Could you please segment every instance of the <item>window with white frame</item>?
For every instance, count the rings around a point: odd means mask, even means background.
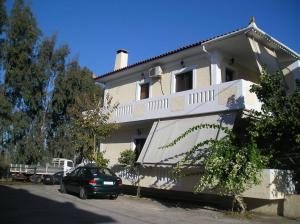
[[[193,71],[190,71],[186,72],[177,74],[175,78],[176,80],[176,92],[179,92],[188,90],[193,89]]]
[[[171,85],[172,93],[180,92],[190,90],[196,88],[196,73],[195,66],[191,66],[193,67],[188,67],[177,70],[172,72],[172,76]]]
[[[142,83],[144,84],[140,84],[140,100],[149,98],[150,88],[150,84],[148,83]]]
[[[147,79],[145,80],[139,81],[137,82],[136,93],[136,100],[141,100],[150,98],[152,95],[152,91],[151,80]]]

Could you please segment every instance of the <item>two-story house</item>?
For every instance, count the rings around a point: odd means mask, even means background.
[[[117,51],[114,70],[95,78],[96,82],[102,83],[105,87],[105,93],[113,97],[113,101],[118,102],[119,106],[112,116],[112,120],[119,124],[120,128],[116,131],[104,142],[100,144],[100,149],[110,161],[110,166],[116,166],[121,152],[127,149],[135,150],[137,161],[142,166],[139,178],[128,175],[125,171],[119,170],[119,174],[123,177],[124,183],[129,185],[135,184],[138,178],[142,187],[188,192],[192,192],[196,180],[194,176],[187,177],[180,181],[174,181],[170,176],[170,167],[179,161],[186,152],[196,143],[209,138],[220,138],[223,133],[216,130],[201,130],[190,135],[171,148],[162,150],[158,148],[169,143],[189,128],[199,123],[210,123],[221,124],[228,127],[234,126],[241,111],[253,109],[260,110],[260,103],[254,94],[249,91],[251,85],[258,82],[263,67],[272,72],[279,70],[285,71],[287,83],[293,86],[294,80],[300,77],[300,63],[298,54],[257,27],[253,20],[247,27],[189,45],[128,66],[128,54],[126,50]],[[245,193],[246,197],[274,200],[283,198],[282,192],[277,192],[276,186],[271,185],[274,178],[273,170],[264,171],[262,184]]]

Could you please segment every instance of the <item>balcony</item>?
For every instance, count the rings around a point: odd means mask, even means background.
[[[234,81],[228,82],[199,89],[195,89],[176,93],[160,97],[151,98],[132,102],[127,104],[122,104],[117,108],[112,117],[112,120],[118,123],[131,122],[136,121],[156,119],[175,117],[181,116],[201,114],[243,109],[251,109],[260,110],[261,104],[254,93],[250,93],[250,88],[253,83],[245,80],[236,80]]]

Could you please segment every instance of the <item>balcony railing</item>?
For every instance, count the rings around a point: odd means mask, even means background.
[[[243,80],[236,80],[234,81],[228,82],[203,88],[190,90],[159,97],[151,98],[137,101],[127,104],[121,104],[114,113],[112,118],[115,122],[119,123],[136,121],[154,119],[201,114],[240,109],[251,109],[260,110],[261,105],[255,94],[249,92],[250,87],[253,83]]]

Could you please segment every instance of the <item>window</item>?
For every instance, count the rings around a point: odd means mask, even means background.
[[[73,162],[69,161],[67,163],[68,168],[69,167],[73,167]]]
[[[147,99],[152,97],[152,80],[147,78],[147,79],[140,80],[136,82],[136,89],[135,94],[136,92],[136,98],[137,102],[139,100]]]
[[[176,75],[176,92],[179,92],[189,90],[193,88],[193,72],[191,71],[183,73],[181,73]]]
[[[234,79],[234,71],[228,68],[226,68],[225,71],[225,82],[233,81]]]
[[[82,168],[78,168],[74,170],[74,171],[69,174],[69,176],[77,176],[81,169]]]
[[[80,176],[81,177],[86,176],[87,172],[87,169],[85,168],[81,168],[79,172],[78,170],[78,174],[77,172],[76,176]]]
[[[137,138],[139,139],[135,139],[134,144],[135,142],[135,149],[134,151],[136,156],[136,160],[137,160],[141,152],[146,141],[146,138]]]
[[[64,161],[59,161],[59,166],[62,167],[64,166]]]
[[[91,170],[90,170],[93,176],[106,175],[115,176],[115,174],[108,169],[106,168],[100,168],[94,167],[96,168],[91,168]]]
[[[143,83],[145,84],[141,84],[140,87],[140,100],[149,98],[149,83]]]

